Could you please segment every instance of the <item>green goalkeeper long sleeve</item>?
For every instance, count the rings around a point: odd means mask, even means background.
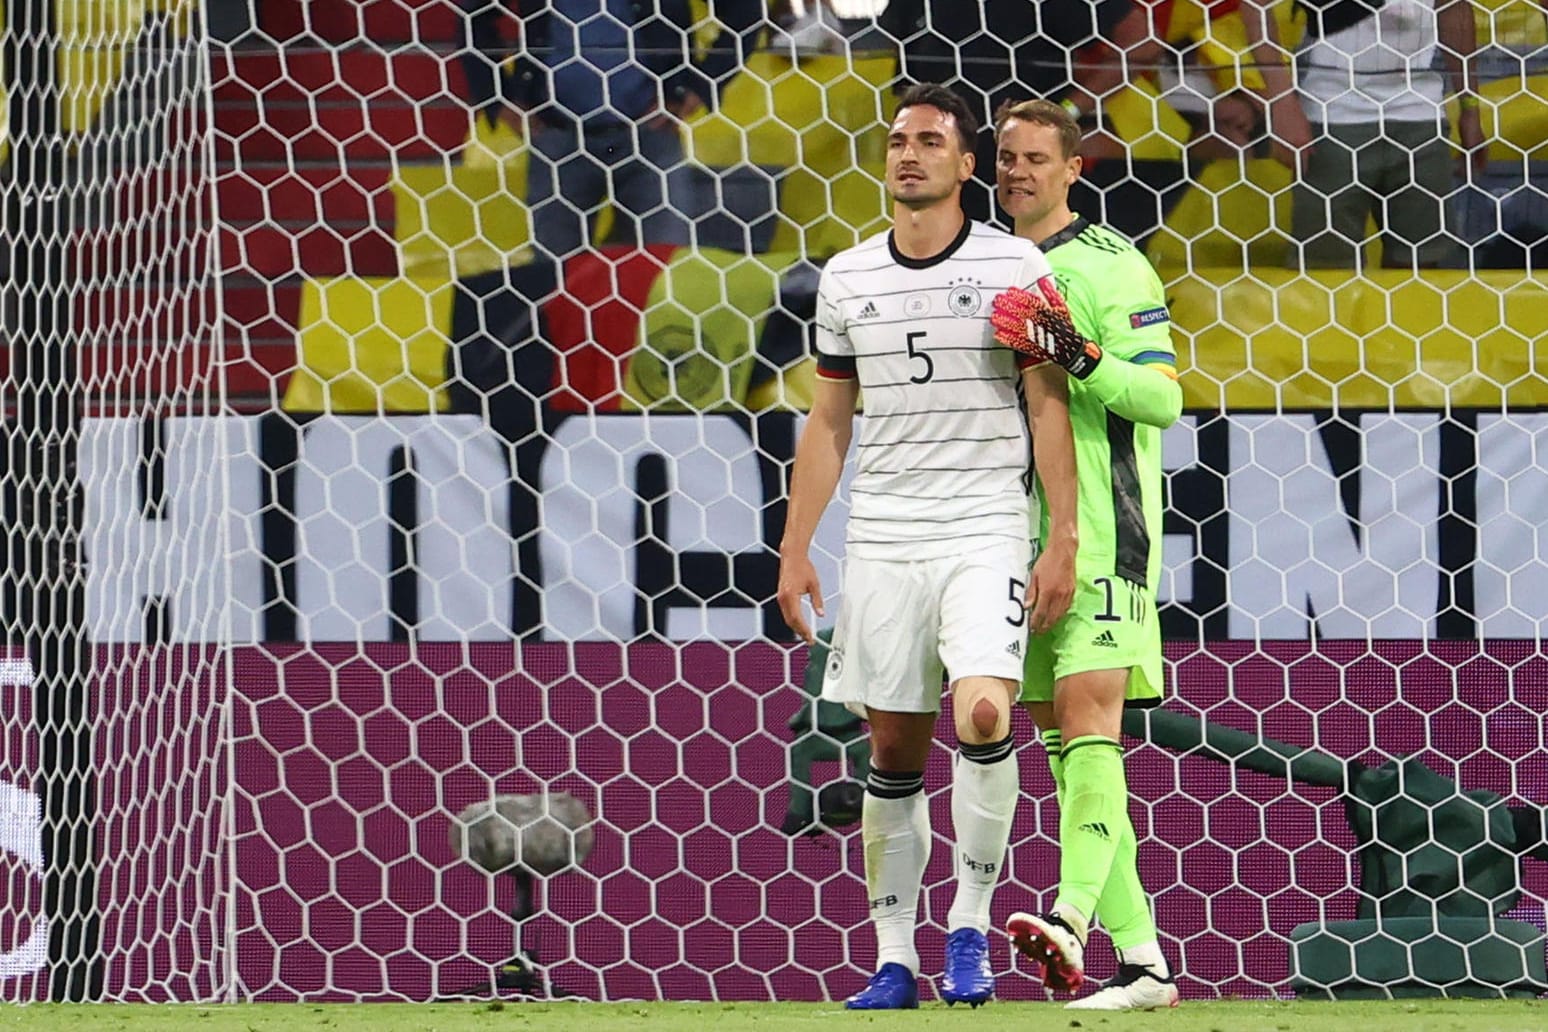
[[[1108,352],[1081,383],[1096,398],[1112,412],[1130,421],[1164,429],[1176,422],[1182,411],[1183,395],[1180,385],[1168,372],[1124,360]]]

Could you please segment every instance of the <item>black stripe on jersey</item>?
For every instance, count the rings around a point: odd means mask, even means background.
[[[1134,249],[1132,244],[1104,227],[1089,224],[1088,227],[1078,235],[1077,240],[1080,244],[1114,255],[1124,254]]]
[[[856,376],[856,356],[838,356],[819,351],[817,355],[817,367],[820,373],[835,378],[850,378]]]
[[[868,421],[904,417],[927,414],[953,413],[990,412],[1019,408],[1017,402],[1007,405],[976,407],[958,407],[932,408],[921,410],[909,410],[886,413],[878,413],[864,412],[864,416]]]
[[[900,475],[918,472],[1001,472],[1009,470],[1017,471],[1018,477],[1024,468],[1020,463],[1011,465],[1002,464],[986,467],[958,466],[946,467],[934,467],[912,466],[902,469],[869,469],[862,471],[867,475]]]
[[[859,295],[846,299],[851,301],[870,300],[876,300],[893,297],[926,293],[935,290],[945,293],[951,289],[945,284],[933,287],[922,286],[918,284],[901,289],[895,290],[870,291],[863,295]]]
[[[949,496],[937,496],[923,495],[916,492],[908,492],[890,491],[870,489],[852,486],[849,490],[850,494],[860,494],[904,497],[920,500],[971,500],[1001,497],[1004,492],[996,492],[972,494],[956,494]]]
[[[988,262],[1013,263],[1019,266],[1025,255],[1000,254],[1000,255],[966,256],[955,256],[952,260],[958,263],[970,263],[974,264]],[[897,263],[890,262],[876,266],[858,267],[835,270],[835,277],[858,273],[873,273],[898,268]],[[910,293],[932,288],[926,286],[920,286]],[[946,289],[943,284],[936,289]],[[857,298],[862,295],[857,294],[852,296]]]
[[[1002,346],[995,344],[987,344],[980,346],[944,346],[940,347],[932,346],[927,349],[932,353],[957,352],[978,353],[986,353],[995,352],[1002,349]],[[899,349],[876,352],[866,352],[860,357],[871,358],[878,358],[910,355],[907,349]]]
[[[955,540],[961,536],[953,534],[949,536],[902,540],[883,540],[849,537],[847,544],[894,546],[901,545],[909,546]],[[1007,540],[1025,540],[1024,537],[995,533],[991,530],[982,535],[988,537],[1003,538]],[[960,518],[951,522],[960,523],[977,518],[973,516]],[[906,522],[911,523],[916,521],[910,517]],[[1141,705],[1137,703],[1127,703],[1131,706]],[[1164,700],[1154,700],[1155,705]]]
[[[897,319],[868,319],[861,321],[850,320],[847,325],[847,333],[853,335],[856,331],[877,327],[944,321],[959,323],[982,318],[981,316],[960,317],[946,313]],[[931,350],[946,350],[932,347]],[[987,346],[983,350],[990,350]]]
[[[991,377],[961,377],[957,378],[943,377],[934,377],[927,381],[931,384],[983,382],[1000,383],[1007,383],[1012,382],[1012,377],[1004,376],[993,376]],[[920,385],[912,381],[884,382],[870,382],[862,381],[862,389],[869,389],[904,387],[916,387]],[[973,411],[968,408],[956,411]]]
[[[936,444],[951,443],[985,443],[1008,440],[1026,440],[1024,433],[1014,435],[1000,435],[982,438],[964,437],[931,438],[923,439],[902,439],[894,441],[860,443],[857,447],[861,448],[882,447],[891,447],[901,445]]]
[[[970,517],[956,516],[937,518],[932,518],[909,515],[905,521],[910,524],[928,523],[933,524],[951,524],[960,523],[969,518],[974,519],[1005,516],[1022,517],[1026,515],[1025,510],[1004,510],[1000,511],[974,512]],[[880,519],[887,519],[884,517],[872,517]]]
[[[1150,544],[1143,506],[1143,495],[1138,470],[1134,439],[1134,423],[1108,411],[1107,426],[1111,468],[1111,484],[1116,554],[1115,573],[1143,588],[1147,586],[1147,579]]]

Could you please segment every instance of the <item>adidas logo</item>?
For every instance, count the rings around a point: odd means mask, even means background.
[[[1110,839],[1110,835],[1107,826],[1102,822],[1093,822],[1079,825],[1078,830],[1090,833],[1106,841]]]
[[[1005,651],[1009,654],[1018,659],[1022,657],[1022,646],[1020,640],[1010,642]]]
[[[1101,634],[1092,639],[1091,645],[1102,647],[1117,648],[1118,644],[1110,631],[1103,631]]]
[[[867,301],[856,317],[858,319],[867,319],[879,317],[879,312],[873,301]]]

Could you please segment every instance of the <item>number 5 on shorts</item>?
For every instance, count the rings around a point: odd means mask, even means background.
[[[1009,598],[1013,606],[1014,615],[1005,617],[1007,623],[1014,627],[1020,627],[1024,625],[1026,620],[1026,611],[1024,607],[1024,601],[1026,583],[1011,576],[1009,580]]]

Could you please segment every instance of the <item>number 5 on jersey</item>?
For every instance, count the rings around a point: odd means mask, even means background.
[[[916,344],[927,336],[925,331],[915,331],[907,333],[907,353],[911,361],[917,358],[923,362],[923,371],[911,376],[909,381],[918,385],[927,382],[933,377],[934,367],[932,357]]]

